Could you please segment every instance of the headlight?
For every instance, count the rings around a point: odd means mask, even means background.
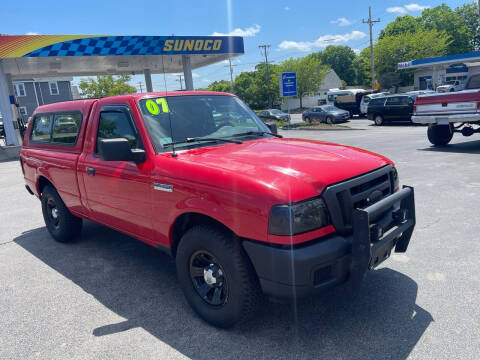
[[[329,216],[327,208],[322,198],[315,198],[297,203],[284,205],[279,205],[272,207],[269,219],[269,233],[273,235],[296,235],[320,228],[330,224]]]
[[[393,179],[394,191],[397,191],[399,188],[399,178],[397,169],[394,167],[393,166],[392,175]]]

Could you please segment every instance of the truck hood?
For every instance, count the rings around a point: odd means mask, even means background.
[[[190,177],[196,181],[237,192],[246,192],[252,194],[265,194],[266,190],[277,199],[285,201],[297,201],[319,195],[326,186],[351,178],[389,164],[394,165],[391,161],[382,156],[360,149],[329,143],[310,140],[275,138],[261,138],[263,139],[245,141],[241,144],[224,144],[199,148],[179,153],[176,159],[186,165],[181,167],[185,172],[181,177]]]

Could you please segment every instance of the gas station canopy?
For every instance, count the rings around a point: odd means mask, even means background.
[[[3,116],[4,125],[8,144],[20,144],[18,133],[16,137],[14,129],[15,107],[12,79],[20,79],[40,77],[85,76],[124,74],[144,74],[147,91],[152,91],[151,74],[184,72],[186,90],[193,90],[192,69],[202,67],[244,54],[243,37],[217,36],[120,36],[98,35],[0,35],[0,112]]]
[[[4,72],[11,74],[12,78],[29,77],[106,75],[111,74],[135,74],[144,73],[144,69],[150,69],[151,73],[169,73],[180,72],[184,70],[182,56],[189,56],[191,69],[197,68],[212,64],[244,53],[243,37],[163,36],[105,36],[83,35],[35,35],[33,36],[0,36],[0,57],[2,61]]]

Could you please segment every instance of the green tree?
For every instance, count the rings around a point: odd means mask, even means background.
[[[348,84],[353,84],[355,81],[355,72],[354,63],[356,56],[353,50],[348,46],[341,46],[329,45],[321,52],[317,53],[313,56],[318,58],[324,65],[328,65],[336,72],[338,76]]]
[[[424,10],[419,19],[420,23],[424,29],[429,30],[435,29],[439,31],[443,31],[453,39],[449,44],[447,50],[447,54],[456,54],[470,52],[473,50],[471,39],[473,38],[471,31],[467,26],[464,19],[457,13],[453,11],[446,3],[433,8]],[[428,57],[435,56],[434,54],[429,55],[427,54]]]
[[[131,75],[122,75],[115,77],[111,75],[106,76],[98,76],[96,79],[92,78],[82,79],[79,84],[79,87],[81,91],[81,96],[84,98],[100,98],[105,97],[132,93],[136,93],[136,88],[128,84],[131,79]]]
[[[371,87],[370,63],[370,48],[368,47],[363,49],[360,53],[355,59],[353,64],[356,70],[356,84],[362,86]]]
[[[267,81],[267,73],[265,63],[260,63],[255,66],[255,71],[243,72],[236,77],[234,81],[234,93],[238,96],[252,108],[255,109],[264,109],[268,107],[269,96],[272,99],[274,104],[279,103],[278,74],[280,70],[279,65],[271,64],[269,66],[269,81]]]
[[[322,63],[315,54],[311,54],[301,58],[291,58],[284,61],[281,65],[282,71],[289,72],[296,72],[297,80],[297,91],[300,102],[300,107],[304,107],[302,101],[303,97],[310,93],[316,92],[319,88],[329,69],[329,67],[322,64]]]
[[[413,79],[413,71],[405,70],[398,71],[397,66],[399,62],[407,61],[429,57],[446,55],[450,44],[451,44],[451,37],[444,31],[433,30],[422,30],[412,33],[405,33],[397,35],[386,36],[378,40],[374,48],[374,52],[377,76],[382,86],[387,87],[412,84]]]
[[[478,6],[476,2],[471,3],[467,3],[455,9],[455,13],[462,18],[464,23],[470,31],[470,43],[474,51],[480,49],[480,33],[479,31],[480,27],[480,23],[478,10]]]
[[[209,85],[207,90],[211,91],[224,92],[231,92],[231,85],[230,81],[222,80],[218,81],[216,81],[212,83]]]
[[[393,21],[387,24],[385,28],[380,31],[379,38],[380,40],[386,36],[394,36],[403,34],[408,33],[412,33],[422,28],[422,26],[418,18],[416,18],[410,15],[405,15],[403,16],[399,16]]]

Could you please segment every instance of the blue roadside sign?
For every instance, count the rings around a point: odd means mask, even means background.
[[[297,82],[296,73],[294,72],[285,72],[279,74],[279,80],[280,96],[282,97],[286,97],[297,96]]]

